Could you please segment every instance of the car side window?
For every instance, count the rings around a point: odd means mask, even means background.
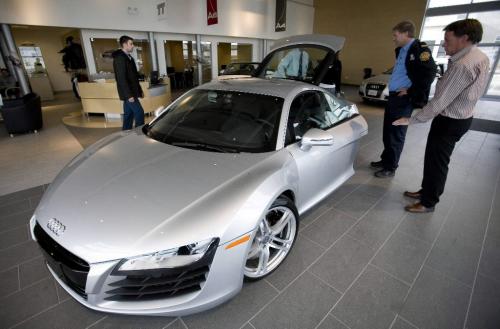
[[[294,100],[291,105],[286,136],[285,145],[291,144],[302,139],[302,137],[310,128],[316,128],[326,130],[332,127],[343,120],[351,117],[358,112],[349,106],[345,106],[330,94],[318,91],[310,91],[299,94]]]
[[[325,111],[326,121],[328,121],[329,127],[333,126],[337,123],[345,119],[350,117],[356,113],[352,111],[351,107],[347,106],[343,106],[332,96],[326,93],[324,95],[326,101],[328,105],[328,109]]]
[[[311,128],[325,129],[329,127],[329,123],[325,114],[326,111],[329,110],[329,106],[321,92],[317,91],[308,91],[310,92],[305,92],[298,95],[291,104],[286,137],[286,146],[301,139],[304,134]]]

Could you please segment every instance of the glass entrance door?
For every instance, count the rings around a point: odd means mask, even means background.
[[[491,79],[486,92],[486,96],[496,97],[500,98],[500,62],[498,54],[498,49],[497,51],[497,55],[496,62],[492,64],[491,68],[492,66],[493,71]]]

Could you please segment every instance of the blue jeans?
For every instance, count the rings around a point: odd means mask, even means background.
[[[138,99],[134,97],[134,102],[129,102],[128,99],[124,100],[123,107],[124,111],[123,122],[122,130],[128,130],[132,129],[134,118],[135,120],[135,127],[138,127],[144,124],[144,111]]]

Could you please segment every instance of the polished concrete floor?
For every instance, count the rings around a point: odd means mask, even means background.
[[[446,190],[435,212],[431,214],[417,215],[404,212],[403,206],[411,201],[402,196],[402,191],[419,188],[428,124],[410,127],[400,166],[395,177],[390,179],[377,179],[368,167],[369,161],[376,160],[382,148],[381,131],[383,107],[359,103],[360,110],[369,123],[369,134],[362,139],[360,152],[356,161],[356,174],[338,190],[302,218],[297,243],[284,264],[265,280],[245,284],[242,292],[229,302],[215,309],[199,314],[180,318],[117,316],[92,311],[78,304],[63,291],[48,274],[36,245],[29,239],[27,223],[46,186],[65,163],[93,140],[112,131],[73,130],[62,125],[60,119],[67,112],[74,112],[75,104],[57,105],[44,110],[45,127],[38,135],[0,136],[0,328],[225,328],[263,329],[280,328],[421,328],[465,328],[469,329],[500,328],[500,183],[500,135],[470,130],[457,146],[453,155]],[[350,90],[346,97],[358,102],[355,90]]]

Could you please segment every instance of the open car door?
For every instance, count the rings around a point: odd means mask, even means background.
[[[343,47],[346,38],[332,35],[309,34],[289,37],[277,40],[274,44],[270,52],[261,63],[253,75],[254,77],[265,78],[291,79],[311,83],[315,85],[319,85],[331,67],[338,53]]]

